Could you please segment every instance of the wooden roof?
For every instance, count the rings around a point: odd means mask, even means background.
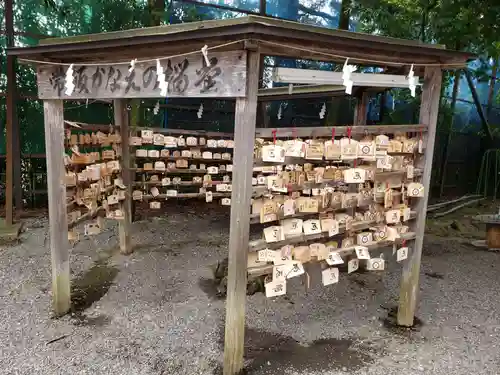
[[[327,61],[343,61],[347,55],[354,62],[362,62],[366,65],[392,65],[389,63],[422,64],[465,64],[467,60],[474,58],[472,54],[448,50],[441,45],[425,44],[421,42],[318,27],[289,21],[257,16],[248,16],[243,18],[195,22],[96,34],[92,34],[61,38],[53,38],[42,40],[38,46],[11,49],[7,52],[20,58],[69,63],[81,63],[95,61],[126,61],[132,58],[143,58],[165,56],[197,50],[206,44],[210,47],[222,44],[233,43],[222,48],[226,50],[243,49],[249,42],[253,46],[257,45],[262,53],[267,55],[311,59]],[[366,59],[373,60],[371,64]]]

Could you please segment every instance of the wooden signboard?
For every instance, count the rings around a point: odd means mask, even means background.
[[[65,95],[65,84],[66,72],[69,66],[56,66],[42,65],[38,67],[37,74],[39,99],[70,99],[140,98],[148,97],[155,98],[161,97],[156,71],[156,61],[137,63],[131,73],[128,63],[113,65],[93,66],[77,65],[73,66],[73,73],[75,88],[71,96]],[[168,84],[167,97],[244,97],[246,93],[246,51],[231,51],[233,52],[209,53],[210,66],[207,66],[204,58],[201,54],[197,55],[161,60],[161,64],[164,70],[165,80]]]

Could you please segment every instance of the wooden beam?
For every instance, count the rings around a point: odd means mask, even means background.
[[[85,99],[155,98],[165,98],[165,94],[156,84],[156,63],[153,61],[137,63],[133,71],[129,73],[129,63],[119,63],[112,65],[91,66],[83,65],[74,65],[74,72],[83,77],[71,95],[65,95],[64,84],[65,71],[61,66],[45,65],[37,65],[37,78],[38,92],[41,99]],[[239,97],[243,96],[245,91],[246,59],[246,51],[218,52],[208,54],[212,65],[208,68],[204,59],[196,56],[175,57],[162,62],[166,77],[164,82],[168,83],[167,93],[169,98],[180,97],[197,97],[206,98]],[[212,74],[208,80],[206,74]],[[110,83],[105,77],[111,77]],[[54,79],[59,83],[54,86]]]
[[[474,85],[470,71],[468,69],[464,69],[465,76],[467,80],[469,87],[471,91],[472,97],[477,110],[479,116],[481,120],[481,123],[490,143],[493,139],[490,127],[488,121],[481,104],[478,94]]]
[[[394,241],[382,241],[376,242],[366,245],[370,251],[376,250],[380,249],[383,253],[383,249],[392,248],[394,243],[399,244],[403,241],[409,241],[415,239],[415,233],[411,232],[406,232],[408,233],[401,234],[399,238]],[[261,276],[271,274],[273,269],[273,265],[269,264],[264,264],[257,266],[248,268],[248,275],[252,277]],[[355,248],[353,245],[352,247],[340,248],[336,251],[342,255],[347,255],[355,252]],[[304,243],[300,241],[301,245]],[[314,240],[318,242],[318,239]]]
[[[406,326],[412,326],[417,305],[417,301],[419,289],[419,280],[423,242],[425,228],[427,204],[429,195],[435,139],[440,100],[442,77],[442,70],[438,67],[426,67],[421,102],[420,117],[419,122],[428,126],[428,130],[425,149],[423,157],[418,160],[416,167],[424,169],[422,180],[425,190],[425,197],[418,199],[415,209],[418,215],[413,228],[410,229],[416,233],[416,239],[409,253],[409,257],[403,267],[398,314],[397,319],[399,325]]]
[[[292,90],[292,94],[289,94],[289,86],[282,86],[270,88],[263,88],[258,91],[258,102],[265,102],[283,100],[293,100],[307,98],[329,97],[336,96],[345,96],[345,87],[336,85],[295,85]]]
[[[101,206],[96,209],[92,211],[90,211],[84,214],[77,219],[73,221],[68,223],[68,229],[72,229],[73,228],[79,224],[85,221],[94,219],[97,216],[101,213],[105,213],[105,208]]]
[[[62,316],[70,310],[70,282],[69,249],[67,226],[66,202],[61,198],[66,196],[65,175],[65,169],[63,160],[64,150],[63,100],[45,100],[44,106],[45,141],[47,158],[47,178],[49,209],[49,231],[52,266],[52,290],[53,308],[56,316]]]
[[[437,210],[449,205],[473,198],[479,198],[483,195],[465,195],[461,197],[460,198],[449,201],[445,201],[440,203],[432,204],[434,205],[429,205],[427,209],[427,213]]]
[[[454,212],[466,206],[471,205],[475,203],[477,203],[488,198],[484,197],[482,197],[480,198],[465,202],[451,208],[444,212],[440,212],[433,215],[432,218],[437,218],[442,217],[449,214]]]
[[[184,105],[170,104],[166,103],[168,104],[160,104],[159,107],[162,108],[173,109],[193,111],[198,111],[200,107],[199,105]],[[230,113],[234,113],[234,109],[232,108],[217,108],[209,106],[204,104],[203,111],[206,112],[210,112],[223,113],[225,114]],[[144,108],[153,108],[157,105],[142,105],[139,107]]]
[[[131,167],[131,162],[129,140],[129,120],[127,108],[127,99],[113,99],[114,115],[114,119],[115,125],[120,127],[122,156],[121,159],[121,174],[123,183],[126,187],[125,196],[125,200],[122,201],[121,208],[125,217],[119,221],[119,234],[120,250],[122,254],[129,254],[132,252],[131,235],[131,223],[132,213],[131,209],[132,201],[132,183],[130,167]]]
[[[254,38],[259,40],[259,46],[261,54],[272,56],[330,62],[344,63],[346,59],[338,56],[349,56],[349,64],[362,64],[366,63],[366,59],[377,60],[385,63],[376,64],[376,66],[394,66],[385,62],[390,61],[395,64],[400,64],[411,65],[411,60],[418,64],[439,63],[439,59],[422,53],[417,52],[419,48],[411,47],[415,52],[411,54],[393,51],[389,52],[385,47],[383,51],[378,47],[374,47],[373,42],[363,41],[362,43],[369,42],[372,47],[360,46],[360,40],[356,41],[357,46],[354,46],[352,41],[348,44],[344,41],[342,42],[338,39],[335,40],[335,46],[326,47],[324,43],[317,42],[312,42],[306,49],[303,42],[297,41],[290,37],[290,31],[279,30],[272,38],[268,35],[265,40],[264,37]],[[456,58],[449,59],[445,58],[447,64],[466,65],[464,59]],[[317,33],[313,36],[317,38]],[[440,63],[444,63],[443,59]]]
[[[232,138],[234,133],[222,132],[213,132],[201,130],[191,130],[179,129],[167,128],[144,127],[140,127],[135,130],[151,130],[155,132],[155,133],[166,134],[193,136],[211,137]],[[108,131],[110,124],[92,124],[77,122],[76,124],[81,127],[81,130],[86,131]]]
[[[318,49],[329,54],[328,58],[344,61],[343,56],[349,56],[353,63],[357,63],[356,58],[367,58],[381,60],[381,65],[421,63],[437,63],[450,64],[456,62],[465,65],[466,61],[475,57],[468,53],[450,51],[431,45],[422,45],[415,41],[404,41],[372,35],[365,35],[339,30],[330,29],[261,17],[252,16],[232,19],[186,23],[181,25],[175,25],[138,29],[118,32],[60,38],[52,38],[57,40],[49,40],[40,46],[14,49],[8,52],[27,58],[42,58],[64,62],[75,62],[74,57],[77,52],[94,60],[99,52],[106,52],[108,56],[101,55],[98,59],[110,59],[114,55],[129,61],[124,55],[133,53],[136,58],[160,56],[169,56],[167,49],[174,53],[186,52],[186,43],[194,47],[191,51],[199,50],[207,42],[212,46],[218,43],[239,42],[246,38],[263,39],[268,46],[266,50],[273,54],[282,49],[289,57],[297,58],[296,50],[290,47],[290,42],[303,49],[306,45],[307,53],[312,55],[311,49]]]
[[[259,52],[248,52],[247,96],[243,98],[238,98],[236,102],[235,129],[235,146],[233,160],[233,175],[231,201],[231,214],[227,292],[225,331],[224,364],[223,375],[233,375],[240,374],[243,368],[245,316],[248,247],[249,239],[250,211],[252,191],[253,150],[254,146],[257,104],[257,95],[259,82]]]
[[[249,243],[249,252],[256,252],[267,248],[270,249],[279,249],[286,245],[306,245],[306,243],[315,242],[325,242],[333,239],[327,232],[323,232],[319,234],[307,235],[303,234],[287,238],[283,241],[271,243],[266,243],[265,239],[254,240]],[[365,221],[358,221],[353,223],[353,231],[367,230],[377,224],[374,220],[367,220]],[[339,232],[338,236],[341,236],[346,233],[345,224],[341,224],[339,227]],[[355,249],[353,248],[344,248],[343,251],[348,252]],[[412,212],[410,218],[413,220],[416,216],[415,212]],[[257,220],[251,220],[255,223],[259,223],[258,217]],[[347,212],[352,209],[346,209]],[[295,217],[300,217],[300,215],[296,215]],[[316,218],[318,215],[316,212]]]
[[[292,68],[276,67],[273,73],[273,81],[285,83],[319,85],[325,84],[336,85],[343,85],[343,72],[336,72],[320,70],[300,69]],[[404,75],[400,75],[373,73],[352,73],[351,78],[355,86],[392,88],[395,87],[408,88],[408,78]]]
[[[42,39],[51,38],[54,36],[49,36],[35,33],[19,31],[14,31],[13,34],[18,36],[27,37],[35,39]],[[1,29],[0,30],[0,35],[5,35],[9,32],[8,31]],[[8,1],[10,0],[6,0]]]
[[[160,194],[154,197],[149,194],[143,194],[142,199],[143,201],[154,200],[164,200],[168,199],[170,201],[176,199],[206,199],[206,193],[178,193],[175,197],[171,197],[164,194]],[[226,198],[231,197],[231,193],[221,193],[217,192],[212,194],[212,198]]]
[[[28,94],[18,94],[18,98],[22,99],[26,99],[37,100],[39,99],[37,94],[32,94],[26,93]],[[0,92],[0,97],[6,97],[7,95],[7,93],[5,92]]]
[[[20,156],[24,159],[44,158],[46,158],[46,154],[40,153],[37,153],[33,154],[23,154]],[[0,154],[0,159],[6,158],[6,155],[4,154]]]

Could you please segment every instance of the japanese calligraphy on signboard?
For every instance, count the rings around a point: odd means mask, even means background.
[[[73,67],[75,88],[71,96],[65,95],[65,78],[67,67],[43,65],[39,66],[37,73],[39,97],[43,99],[120,98],[150,97],[154,98],[161,97],[156,71],[156,60],[151,62],[139,63],[130,72],[128,63],[112,65],[93,66],[77,65]],[[244,97],[246,90],[246,50],[220,53],[209,53],[210,67],[201,54],[197,55],[160,60],[165,74],[165,79],[168,85],[167,97]]]

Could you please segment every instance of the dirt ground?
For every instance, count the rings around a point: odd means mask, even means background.
[[[73,313],[59,319],[52,319],[50,309],[50,259],[47,236],[48,222],[42,217],[27,219],[20,243],[0,248],[0,374],[125,374],[129,375],[220,374],[223,350],[224,300],[216,297],[211,266],[227,255],[229,215],[219,212],[209,213],[202,207],[182,207],[179,213],[168,212],[160,219],[146,218],[133,224],[135,251],[130,257],[117,253],[116,229],[111,225],[100,235],[80,241],[71,251]],[[464,239],[483,238],[484,230],[469,223],[463,216],[498,211],[492,204],[481,207],[476,206],[438,220],[429,219],[421,275],[421,302],[417,314],[419,323],[412,331],[394,328],[392,316],[397,303],[401,265],[391,259],[385,273],[341,274],[340,283],[325,288],[316,274],[312,276],[312,287],[307,292],[299,279],[289,284],[287,297],[267,299],[261,293],[247,297],[246,362],[248,374],[368,374],[372,375],[385,374],[498,374],[500,366],[500,300],[497,292],[500,288],[499,254],[470,246]]]
[[[490,200],[485,200],[462,208],[443,217],[433,218],[434,213],[443,212],[454,206],[452,205],[429,213],[427,221],[426,233],[442,237],[451,237],[464,240],[474,240],[485,239],[485,226],[473,218],[480,214],[497,214],[500,206],[500,202],[493,202]],[[463,203],[459,201],[456,205]]]

